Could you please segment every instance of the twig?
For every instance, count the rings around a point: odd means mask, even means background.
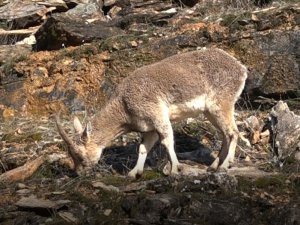
[[[257,158],[256,158],[250,154],[239,145],[236,146],[244,153],[251,158],[255,160],[257,160]]]

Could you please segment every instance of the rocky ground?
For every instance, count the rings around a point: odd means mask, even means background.
[[[299,99],[300,76],[299,69],[300,47],[300,7],[297,1],[166,1],[159,0],[101,1],[58,0],[52,1],[15,1],[0,1],[0,120],[0,224],[240,224],[300,224],[299,196],[300,192],[299,157],[300,138]],[[75,114],[86,120],[104,105],[118,83],[135,69],[180,52],[211,46],[223,48],[243,62],[249,68],[249,76],[242,99],[238,102],[236,119],[240,130],[251,143],[251,148],[240,140],[236,155],[236,164],[226,173],[207,173],[206,169],[220,148],[221,138],[216,129],[203,117],[174,124],[177,155],[181,161],[198,169],[199,173],[175,177],[166,176],[163,172],[168,160],[163,147],[157,144],[147,160],[145,174],[138,180],[129,180],[126,175],[136,161],[139,135],[134,133],[119,137],[105,151],[102,159],[92,175],[78,178],[69,167],[66,147],[56,130],[53,115],[60,109],[63,113],[63,126],[72,134],[70,119]],[[289,105],[277,103],[280,98]]]
[[[2,182],[1,186],[0,215],[1,224],[134,224],[283,224],[297,224],[299,220],[299,197],[300,189],[299,162],[293,157],[288,158],[281,169],[272,162],[273,154],[268,144],[257,144],[250,149],[242,144],[237,150],[237,161],[235,166],[226,173],[203,173],[192,176],[169,177],[162,173],[164,165],[168,162],[164,149],[158,144],[147,161],[145,174],[138,181],[130,180],[125,176],[137,159],[137,143],[139,139],[138,135],[132,134],[120,138],[113,143],[111,147],[107,148],[101,161],[91,177],[78,177],[62,163],[45,161],[40,167],[29,179],[12,183]],[[61,141],[54,127],[54,123],[46,118],[41,118],[33,126],[31,120],[15,120],[9,124],[2,124],[4,129],[1,154],[1,163],[3,172],[19,166],[42,155],[59,153],[66,147]],[[214,128],[207,123],[199,120],[189,124],[176,124],[176,151],[181,162],[191,165],[197,165],[202,169],[206,169],[212,159],[212,155],[220,146],[220,137]]]

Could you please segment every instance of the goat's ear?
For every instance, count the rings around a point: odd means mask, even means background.
[[[82,124],[80,122],[78,118],[78,117],[75,116],[74,119],[73,123],[74,127],[76,133],[79,134],[83,132]]]
[[[89,142],[91,134],[92,128],[91,129],[91,124],[92,123],[88,122],[83,132],[81,137],[86,143]]]

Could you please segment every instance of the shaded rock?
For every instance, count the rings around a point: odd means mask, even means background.
[[[268,219],[268,224],[273,225],[278,225],[285,224],[290,225],[299,224],[300,222],[300,213],[299,204],[296,203],[290,207],[279,207],[272,213],[270,213],[270,215]]]
[[[164,220],[164,219],[168,218],[173,209],[181,208],[179,206],[189,199],[183,197],[179,198],[166,194],[161,194],[153,196],[149,196],[138,198],[136,197],[128,198],[123,202],[122,207],[129,215],[132,219],[132,222],[137,221],[147,221],[146,225],[147,224],[158,224]]]
[[[203,146],[200,146],[197,150],[186,152],[177,153],[178,158],[181,160],[190,160],[201,164],[210,165],[213,161],[214,159],[211,154],[211,150]]]
[[[266,94],[281,93],[285,93],[291,91],[297,90],[300,86],[300,81],[299,64],[297,64],[297,56],[293,56],[289,54],[280,54],[270,57],[270,61],[269,68],[264,77],[262,81],[263,92]]]
[[[299,60],[300,52],[299,44],[300,36],[300,31],[298,30],[296,25],[292,25],[287,32],[278,28],[273,28],[265,32],[250,34],[249,38],[245,38],[239,37],[233,48],[238,58],[247,66],[249,71],[248,78],[245,89],[251,95],[280,95],[292,92],[293,93],[297,92],[300,86],[300,74],[299,70],[300,64]],[[276,14],[276,12],[284,13],[285,9],[280,9],[272,13]],[[287,23],[283,26],[290,26],[290,23]],[[239,34],[243,36],[244,31]],[[295,13],[293,17],[298,13]]]

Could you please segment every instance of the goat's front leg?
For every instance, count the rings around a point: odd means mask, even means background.
[[[160,134],[161,142],[166,148],[168,152],[171,162],[171,175],[175,175],[178,174],[179,170],[180,164],[177,158],[174,147],[174,142],[173,131],[170,120],[169,122],[165,124],[159,133]]]
[[[142,138],[143,139],[142,142],[139,147],[139,152],[138,159],[136,165],[128,174],[128,176],[133,178],[137,178],[142,175],[144,167],[145,162],[148,154],[156,142],[158,141],[159,137],[157,133],[157,132],[154,131],[152,132],[143,133]]]

